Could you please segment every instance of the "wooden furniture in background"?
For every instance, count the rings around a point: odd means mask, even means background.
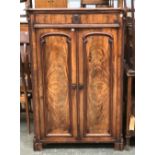
[[[54,143],[114,143],[116,149],[123,149],[122,126],[122,98],[123,48],[123,9],[112,9],[108,8],[104,9],[63,9],[28,9],[27,12],[30,20],[29,27],[32,42],[32,55],[33,87],[34,122],[35,126],[34,150],[41,150],[43,145],[43,144]]]
[[[30,113],[28,112],[32,111],[31,105],[32,93],[32,86],[31,79],[30,62],[30,58],[29,51],[30,53],[29,40],[29,36],[28,32],[20,32],[20,71],[20,80],[21,78],[20,87],[20,102],[22,105],[20,106],[24,107],[24,108],[26,112],[26,118],[27,126],[30,134]]]
[[[20,32],[28,32],[28,23],[26,22],[21,22],[20,25]]]
[[[96,7],[108,7],[113,6],[113,0],[112,1],[110,0],[81,0],[81,5],[82,7],[86,7],[86,5],[96,5]]]
[[[130,0],[131,2],[131,8],[126,8],[126,16],[127,16],[126,20],[125,35],[125,60],[129,67],[134,70],[135,66],[135,15],[134,0]],[[127,3],[126,1],[125,5]]]
[[[21,106],[23,103],[25,108],[26,114],[26,119],[28,131],[30,134],[30,117],[29,110],[28,99],[28,95],[26,85],[26,81],[24,75],[24,68],[21,58],[20,60],[20,102]]]
[[[125,107],[125,119],[124,123],[125,123],[124,131],[125,129],[124,133],[126,140],[126,145],[128,149],[128,145],[129,147],[131,136],[132,138],[135,134],[134,129],[135,122],[134,121],[135,117],[134,113],[135,105],[135,91],[134,93],[135,85],[135,20],[134,11],[135,13],[134,4],[134,0],[132,0],[128,1],[128,4],[130,3],[130,5],[128,5],[127,4],[127,0],[124,1],[124,2],[126,13],[125,33],[125,47],[124,54],[125,62],[124,69],[125,67],[124,86],[124,100],[126,104]],[[130,6],[130,9],[129,7]]]
[[[35,8],[67,8],[67,0],[35,0]]]
[[[135,100],[134,87],[135,71],[132,69],[128,68],[126,69],[127,83],[127,99],[126,114],[126,132],[125,136],[126,140],[126,146],[128,147],[130,144],[130,138],[134,136],[135,134],[135,121],[134,123],[135,115]]]
[[[27,80],[28,82],[30,79],[28,78],[29,76],[29,74],[25,74],[28,72],[27,64],[28,65],[27,57],[26,48],[28,43],[29,45],[29,41],[28,34],[23,32],[23,33],[20,34],[20,43],[23,48],[21,48],[20,53],[20,103],[23,104],[24,104],[25,109],[26,113],[26,117],[27,127],[30,134],[30,119],[29,108],[28,97],[28,93]],[[26,81],[26,76],[27,78],[27,79]]]
[[[20,32],[20,42],[21,48],[20,46],[22,60],[24,67],[24,73],[26,80],[26,85],[29,92],[32,92],[32,88],[31,75],[31,71],[30,67],[31,63],[30,52],[30,48],[29,44],[30,46],[29,37],[29,33],[27,32]]]

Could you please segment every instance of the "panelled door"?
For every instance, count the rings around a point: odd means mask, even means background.
[[[116,73],[113,66],[114,64],[115,56],[114,54],[117,49],[116,38],[118,32],[114,30],[109,28],[99,29],[81,29],[79,32],[79,59],[79,75],[79,81],[80,85],[83,85],[83,89],[79,92],[80,94],[80,101],[79,105],[80,113],[80,134],[84,141],[88,141],[86,140],[92,141],[96,139],[98,141],[112,141],[115,130],[114,124],[115,122],[115,110],[113,110],[114,105],[113,100],[115,94],[113,93],[114,87],[114,74]],[[114,44],[115,41],[115,46]]]
[[[73,33],[67,30],[63,30],[61,31],[56,29],[52,30],[46,29],[48,30],[40,30],[37,34],[40,38],[39,42],[39,46],[40,54],[40,70],[41,68],[40,75],[40,80],[42,89],[43,97],[43,101],[41,104],[41,110],[40,114],[41,120],[41,134],[43,138],[50,137],[48,138],[53,138],[53,141],[59,141],[63,137],[70,139],[74,139],[77,134],[76,104],[75,100],[76,94],[76,90],[72,88],[72,83],[76,83],[75,79],[76,75],[74,65],[75,67],[74,61],[75,63],[74,57],[75,59],[74,49],[74,37]]]

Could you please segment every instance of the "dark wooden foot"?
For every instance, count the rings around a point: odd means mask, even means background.
[[[33,145],[34,151],[41,151],[43,147],[43,144],[40,142],[38,142],[34,139]]]
[[[115,150],[120,150],[121,152],[124,148],[124,146],[123,139],[119,140],[121,141],[115,142],[114,146],[115,148]]]

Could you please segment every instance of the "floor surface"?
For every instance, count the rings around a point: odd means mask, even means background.
[[[33,133],[32,131],[29,135],[26,126],[25,117],[21,115],[20,134],[20,155],[134,155],[135,153],[135,149],[134,147],[130,147],[129,150],[119,151],[114,150],[112,146],[107,145],[103,144],[97,145],[98,144],[92,145],[85,144],[75,145],[51,145],[45,148],[40,152],[34,152],[33,149]],[[31,128],[33,127],[33,123],[31,121]]]

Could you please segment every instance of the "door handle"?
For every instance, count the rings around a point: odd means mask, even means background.
[[[77,89],[81,90],[85,87],[84,86],[83,84],[74,84],[74,83],[71,85],[72,89]]]
[[[79,84],[78,87],[79,90],[81,90],[85,87],[84,86],[83,84]]]

